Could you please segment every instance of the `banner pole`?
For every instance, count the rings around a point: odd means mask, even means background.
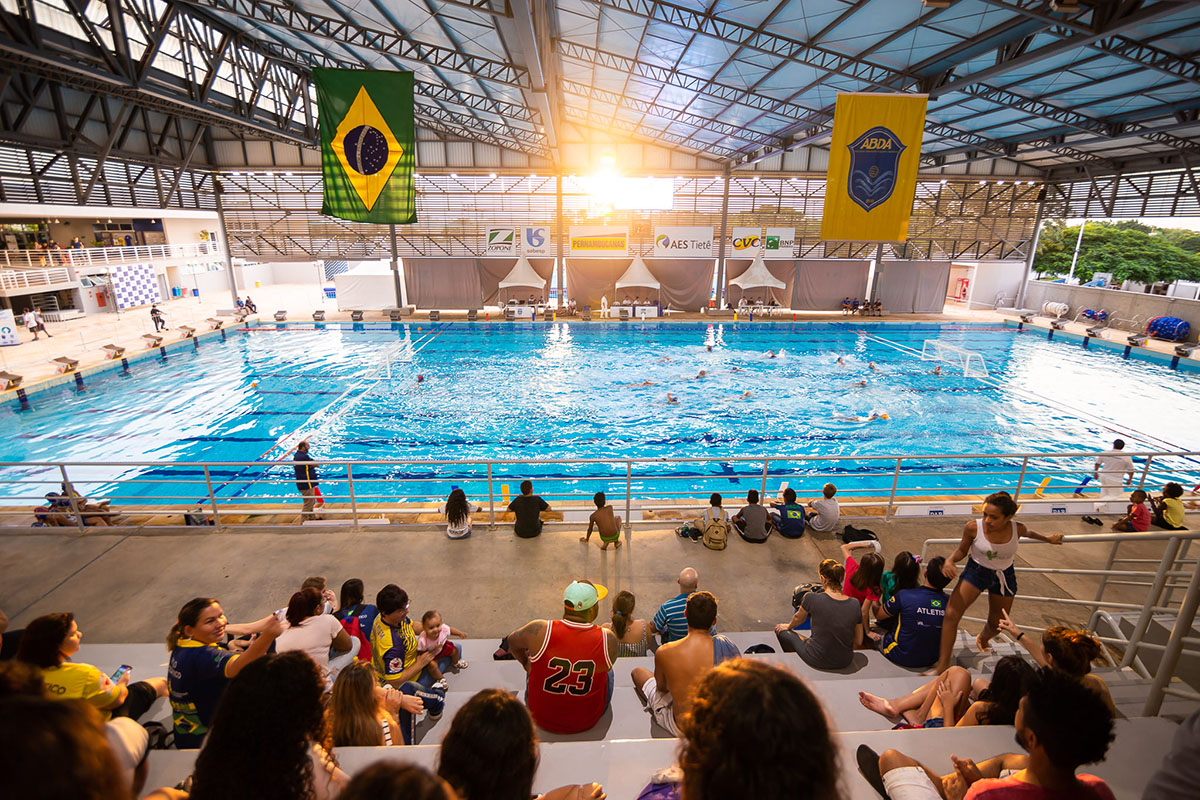
[[[731,175],[730,169],[726,168],[723,177],[724,182],[721,213],[721,222],[718,240],[716,306],[718,310],[724,307],[724,292],[726,261],[726,250],[728,234],[728,218],[729,194]]]
[[[563,204],[563,178],[561,172],[557,175],[556,208],[556,228],[557,256],[556,260],[557,268],[557,305],[560,310],[564,307],[565,293],[565,254]]]

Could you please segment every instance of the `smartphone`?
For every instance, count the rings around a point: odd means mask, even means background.
[[[119,682],[125,675],[131,671],[131,665],[122,665],[112,674],[111,678],[113,682]]]

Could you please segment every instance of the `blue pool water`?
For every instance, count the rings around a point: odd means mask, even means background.
[[[1044,334],[970,324],[733,323],[454,324],[294,325],[205,340],[199,348],[133,364],[129,375],[114,372],[88,378],[83,392],[72,386],[32,395],[30,409],[0,408],[0,461],[173,462],[178,466],[71,468],[71,476],[89,493],[190,502],[208,493],[202,473],[179,462],[272,461],[306,434],[318,459],[719,458],[765,456],[1042,452],[1096,449],[1119,433],[1136,449],[1200,449],[1200,377],[1153,362],[1122,360],[1118,352],[1046,340]],[[475,497],[486,497],[485,470],[461,465],[355,467],[358,496],[444,496],[450,484],[462,485]],[[713,491],[713,481],[679,475],[728,476],[726,491],[755,487],[763,465],[724,462],[704,465],[642,465],[635,483],[654,485],[651,475],[677,477],[660,483],[664,492]],[[289,469],[225,466],[209,473],[219,497],[293,496]],[[625,465],[538,466],[542,493],[624,489]],[[940,378],[918,354],[930,338],[982,353],[991,379],[968,378],[948,367]],[[892,462],[849,461],[833,471],[856,474],[861,487],[889,489]],[[0,494],[38,497],[53,486],[2,483],[15,478],[50,480],[46,470],[0,468]],[[787,479],[798,488],[807,474],[830,471],[830,464],[794,462],[771,467],[771,487]],[[956,476],[934,474],[900,488],[926,490],[965,485]],[[528,470],[516,465],[495,467],[493,475],[513,488]],[[346,494],[347,488],[326,467],[325,494]],[[165,483],[111,485],[111,479],[134,475]],[[840,417],[887,412],[887,421],[849,422]],[[579,483],[586,476],[611,476],[607,483]],[[767,349],[784,350],[781,358],[765,358]],[[247,483],[264,476],[278,483]]]

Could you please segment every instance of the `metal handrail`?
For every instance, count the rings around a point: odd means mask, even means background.
[[[1154,716],[1159,713],[1165,695],[1190,696],[1187,692],[1168,686],[1182,655],[1200,656],[1200,639],[1189,635],[1200,603],[1200,561],[1186,558],[1186,552],[1192,541],[1200,539],[1200,531],[1159,532],[1068,535],[1063,537],[1063,544],[1094,543],[1113,543],[1103,569],[1082,569],[1028,566],[1015,568],[1021,572],[1048,574],[1070,574],[1100,577],[1100,585],[1094,601],[1063,597],[1021,596],[1024,601],[1089,607],[1091,611],[1087,625],[1090,630],[1100,618],[1105,618],[1115,634],[1109,637],[1097,637],[1104,643],[1123,647],[1120,668],[1131,667],[1152,681],[1142,715]],[[1113,568],[1118,561],[1144,563],[1150,559],[1118,559],[1117,552],[1121,542],[1166,542],[1163,557],[1158,560],[1156,572]],[[1142,604],[1118,602],[1103,599],[1109,585],[1147,586],[1148,590]],[[1174,614],[1174,621],[1168,642],[1164,645],[1145,642],[1144,638],[1156,614]],[[1122,637],[1120,627],[1107,611],[1109,611],[1139,612],[1134,628],[1128,637]],[[1169,580],[1190,575],[1184,598],[1176,608],[1171,602],[1171,591],[1180,585]],[[925,539],[921,553],[923,562],[928,559],[931,546],[960,544],[961,538]],[[1141,650],[1161,652],[1162,656],[1152,675],[1141,659]],[[1117,580],[1124,578],[1143,578],[1153,576],[1153,581]],[[1030,544],[1045,544],[1036,540],[1028,540]]]
[[[41,267],[85,267],[153,260],[223,256],[223,250],[217,242],[197,242],[190,243],[138,245],[111,247],[69,248],[50,250],[20,250],[0,249],[0,265],[20,270]]]

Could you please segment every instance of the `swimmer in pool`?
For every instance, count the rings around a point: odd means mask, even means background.
[[[704,378],[708,375],[707,374],[706,370],[702,369],[701,369],[695,377],[695,379],[700,379]]]
[[[678,405],[678,398],[669,392],[668,392],[666,397],[667,397],[666,401],[668,405]]]
[[[744,400],[749,399],[752,395],[751,391],[747,390],[740,396],[739,400]]]
[[[839,356],[835,362],[838,366],[842,367],[846,367],[847,366],[841,356]]]
[[[938,376],[942,376],[942,365],[938,365],[930,374]]]
[[[875,363],[876,362],[871,361],[870,363],[869,361],[869,369],[873,371],[877,371],[878,369]]]
[[[838,419],[842,421],[851,422],[869,422],[877,420],[889,420],[889,414],[873,411],[868,416],[856,415],[839,415]]]
[[[656,386],[657,384],[648,380],[646,380],[640,383],[622,384],[626,387],[639,388],[652,386]]]
[[[706,351],[711,352],[712,352],[713,348],[712,344],[707,344],[705,347]]]
[[[861,379],[856,381],[854,385],[860,387],[864,387],[868,385],[867,379]]]
[[[765,357],[769,359],[773,359],[777,357],[777,355],[774,350],[769,350],[765,353]]]

